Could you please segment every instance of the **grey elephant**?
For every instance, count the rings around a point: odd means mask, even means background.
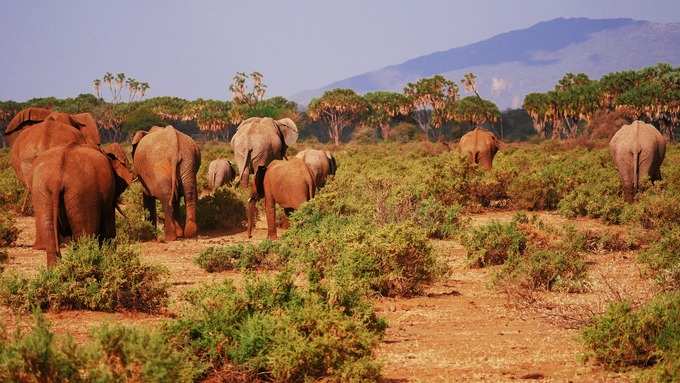
[[[298,130],[296,125],[289,117],[278,120],[266,117],[253,117],[242,122],[232,139],[231,143],[239,173],[238,181],[243,188],[247,188],[250,174],[254,174],[255,170],[260,166],[267,166],[272,160],[285,158],[287,148],[295,143],[298,137]]]
[[[310,170],[314,178],[317,189],[325,185],[326,179],[331,175],[335,175],[337,167],[337,163],[334,156],[329,151],[325,151],[314,149],[307,149],[300,152],[295,157],[303,160]]]
[[[197,188],[196,175],[200,166],[200,151],[198,146],[191,137],[178,131],[172,126],[152,127],[149,132],[143,131],[136,131],[132,141],[132,147],[133,167],[143,187],[143,195],[144,205],[148,212],[151,221],[156,227],[156,204],[155,199],[159,199],[162,205],[165,217],[164,228],[166,241],[172,241],[181,236],[188,238],[196,237],[197,231],[196,218],[197,196]],[[186,222],[182,225],[179,212],[180,196],[184,196],[186,211]]]
[[[500,142],[494,134],[487,130],[477,127],[463,136],[459,143],[459,147],[462,154],[468,157],[469,161],[472,163],[478,164],[483,168],[487,170],[491,170],[493,160],[500,146]]]
[[[635,121],[629,125],[622,126],[611,139],[609,145],[611,155],[618,170],[623,187],[625,202],[632,202],[639,185],[640,180],[649,177],[652,181],[661,180],[660,168],[665,156],[666,141],[662,134],[653,126],[640,121]]]
[[[230,184],[234,180],[235,176],[235,172],[233,169],[231,162],[222,158],[211,161],[208,167],[208,171],[207,178],[208,188],[213,192],[221,186],[225,184]]]

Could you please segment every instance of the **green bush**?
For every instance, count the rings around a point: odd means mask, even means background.
[[[505,224],[493,221],[491,223],[475,228],[470,229],[462,238],[462,243],[467,252],[467,256],[470,266],[475,267],[483,267],[502,264],[510,257],[520,257],[524,252],[527,245],[527,240],[524,235],[519,229],[516,222],[513,222]]]
[[[662,382],[674,382],[680,380],[680,371],[677,357],[680,352],[680,293],[661,294],[642,307],[634,308],[627,302],[618,302],[610,305],[605,313],[595,318],[592,324],[586,327],[582,334],[584,343],[588,351],[587,356],[609,368],[617,369],[629,366],[646,366],[657,364],[651,380]]]
[[[495,278],[495,283],[511,283],[524,289],[535,290],[558,290],[568,292],[580,292],[587,289],[587,264],[580,253],[563,249],[531,249],[524,254],[511,256]]]
[[[0,163],[0,206],[6,209],[7,208],[18,210],[26,195],[26,191],[22,183],[16,176],[14,170],[10,167],[2,167]]]
[[[250,270],[262,267],[272,269],[282,265],[286,263],[279,258],[286,253],[280,242],[273,242],[269,240],[265,240],[255,245],[251,244],[235,244],[218,247],[210,247],[202,251],[195,260],[199,266],[209,272],[217,272],[236,269],[246,270]]]
[[[0,302],[14,308],[27,311],[34,307],[56,310],[83,309],[103,311],[129,310],[154,311],[162,307],[168,298],[167,283],[163,281],[165,271],[159,267],[143,264],[140,260],[138,252],[129,244],[108,242],[100,246],[98,242],[91,238],[84,238],[70,245],[57,265],[53,269],[41,269],[36,277],[29,278],[13,273],[0,275]]]
[[[334,381],[374,381],[379,375],[379,367],[374,361],[372,351],[382,336],[386,324],[371,313],[357,312],[358,306],[344,307],[331,303],[316,293],[294,286],[290,274],[285,273],[269,278],[247,278],[242,291],[238,291],[229,280],[221,284],[208,285],[190,292],[184,297],[186,306],[177,319],[166,327],[165,332],[172,343],[183,349],[189,349],[202,361],[217,370],[227,361],[255,376],[276,381],[308,381],[323,378]]]
[[[215,193],[201,197],[198,201],[197,210],[197,224],[200,230],[223,229],[242,229],[246,220],[246,200],[247,196],[242,192],[238,193],[223,187],[215,191]]]
[[[12,246],[18,238],[19,230],[16,226],[16,222],[14,216],[10,213],[5,211],[5,212],[0,213],[0,247],[5,247]]]
[[[125,215],[125,217],[118,216],[116,220],[116,226],[117,234],[125,236],[131,240],[140,241],[153,240],[160,234],[159,230],[155,229],[149,219],[148,213],[143,205],[142,188],[141,183],[134,183],[122,194],[121,209]]]
[[[415,215],[415,222],[425,229],[428,237],[442,239],[452,238],[456,236],[463,230],[467,223],[462,217],[462,206],[457,204],[450,206],[444,206],[441,202],[434,198],[430,197],[421,201],[420,202]]]
[[[649,248],[639,254],[638,261],[645,265],[650,274],[653,276],[663,289],[672,290],[680,290],[680,226],[673,226],[663,231],[660,241],[656,242]]]
[[[53,334],[41,313],[35,315],[35,322],[28,332],[24,333],[20,331],[11,336],[0,328],[0,382],[120,382],[124,381],[145,382],[193,382],[204,373],[205,367],[196,361],[195,357],[186,350],[178,349],[168,342],[159,332],[134,329],[116,326],[112,327],[104,326],[94,331],[92,340],[85,345],[78,345],[69,337],[61,337]]]

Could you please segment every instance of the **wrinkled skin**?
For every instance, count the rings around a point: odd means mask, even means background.
[[[249,177],[259,166],[267,166],[272,160],[285,158],[287,147],[297,142],[298,130],[294,122],[288,118],[276,120],[267,117],[263,118],[253,117],[242,122],[232,139],[231,143],[238,169],[238,181],[244,189],[248,187]]]
[[[494,157],[499,149],[500,142],[493,133],[481,128],[477,127],[463,136],[460,141],[459,146],[461,153],[468,157],[471,163],[477,164],[487,170],[491,170]]]
[[[301,159],[295,158],[289,160],[273,160],[268,167],[258,167],[255,179],[255,197],[249,200],[248,219],[248,235],[251,239],[256,209],[257,198],[264,198],[268,229],[268,238],[272,240],[277,239],[277,234],[275,210],[275,205],[279,204],[284,210],[286,217],[303,203],[314,197],[316,186],[311,171]]]
[[[324,186],[328,177],[335,174],[337,168],[337,164],[335,159],[331,152],[314,149],[307,149],[300,152],[295,157],[303,160],[310,170],[313,176],[317,188],[320,188]]]
[[[233,181],[235,177],[235,173],[233,168],[231,162],[225,159],[219,158],[221,159],[216,159],[210,162],[208,169],[207,179],[208,183],[208,188],[213,192],[221,186],[225,184],[229,184]]]
[[[35,161],[32,182],[32,201],[35,212],[36,234],[42,240],[33,247],[46,250],[48,268],[54,266],[60,257],[59,246],[61,237],[72,236],[75,240],[86,235],[97,235],[101,241],[115,237],[115,207],[119,197],[125,190],[133,178],[133,174],[125,165],[128,159],[118,157],[112,153],[108,153],[92,145],[71,144],[53,148],[38,155]],[[113,152],[118,152],[114,147]]]
[[[155,198],[161,201],[165,217],[164,228],[166,241],[173,241],[178,237],[194,238],[197,234],[196,215],[197,196],[197,188],[196,175],[200,166],[200,151],[198,146],[191,137],[180,132],[171,126],[163,127],[153,127],[149,132],[141,131],[136,132],[132,140],[133,148],[132,152],[134,170],[143,186],[144,205],[148,212],[152,223],[156,228],[157,220]],[[186,208],[186,221],[181,223],[179,207],[182,195],[184,199]]]
[[[631,124],[622,126],[611,139],[609,145],[611,154],[623,185],[624,196],[625,202],[633,202],[640,180],[648,177],[653,181],[661,180],[661,173],[660,168],[665,156],[666,141],[662,134],[653,126],[640,121],[635,121]]]
[[[89,113],[85,113],[73,115],[59,112],[53,112],[47,109],[39,108],[26,108],[18,113],[10,122],[5,129],[5,135],[10,148],[10,162],[17,176],[26,187],[30,195],[33,161],[39,154],[51,148],[72,143],[97,145],[101,143],[95,120]]]

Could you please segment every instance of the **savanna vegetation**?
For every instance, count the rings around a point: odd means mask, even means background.
[[[458,84],[438,75],[408,84],[402,92],[377,92],[360,95],[348,89],[332,90],[312,101],[304,113],[283,97],[268,98],[261,73],[237,73],[230,86],[232,101],[144,98],[150,84],[110,72],[93,83],[95,94],[62,100],[50,98],[0,104],[0,121],[5,125],[15,111],[29,104],[72,112],[91,111],[109,140],[120,140],[136,130],[167,123],[203,136],[199,182],[198,223],[203,242],[186,255],[187,240],[172,248],[218,279],[184,288],[170,282],[172,271],[145,258],[140,243],[155,238],[160,231],[146,221],[139,184],[133,184],[121,198],[117,240],[100,244],[92,238],[70,243],[56,268],[19,272],[13,247],[20,234],[16,217],[26,193],[10,168],[6,149],[0,159],[0,295],[1,307],[25,319],[21,325],[0,322],[0,381],[46,381],[376,381],[383,370],[378,351],[389,324],[376,306],[386,299],[426,299],[434,285],[455,281],[456,264],[486,277],[487,289],[507,300],[509,306],[520,301],[538,310],[543,299],[568,300],[603,288],[594,271],[604,253],[614,257],[633,254],[634,261],[653,288],[650,295],[636,301],[619,295],[571,322],[580,332],[583,358],[609,371],[622,371],[642,380],[671,382],[680,380],[680,299],[680,247],[680,150],[669,144],[659,183],[643,182],[634,204],[623,201],[619,177],[606,147],[610,121],[642,118],[657,124],[667,137],[674,138],[678,100],[677,68],[662,65],[637,71],[610,74],[597,81],[569,73],[551,92],[526,96],[525,111],[501,111],[478,94],[475,75],[467,74],[460,83],[469,96],[461,98]],[[243,232],[249,192],[225,186],[210,194],[206,189],[207,164],[213,159],[234,156],[225,142],[240,122],[251,116],[291,117],[299,123],[303,141],[290,148],[288,156],[307,146],[321,147],[319,140],[334,143],[339,170],[316,196],[290,216],[290,226],[277,241],[234,240],[231,236]],[[504,127],[507,137],[521,138],[533,124],[538,141],[507,143],[497,155],[489,172],[469,162],[446,140],[474,126]],[[97,324],[86,338],[75,340],[55,330],[43,314],[75,310],[139,313],[160,318],[156,325]],[[512,219],[474,221],[481,216],[510,212]],[[590,230],[575,225],[585,218],[607,229]],[[547,222],[538,215],[547,212],[567,224]],[[465,257],[441,250],[454,245],[462,247]]]

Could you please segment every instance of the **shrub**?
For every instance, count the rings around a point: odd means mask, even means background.
[[[643,227],[650,229],[659,229],[680,223],[680,202],[677,197],[677,192],[667,191],[658,193],[654,190],[649,190],[639,199],[637,216],[635,217],[641,223]]]
[[[467,223],[462,217],[462,206],[457,204],[450,206],[446,206],[434,198],[430,197],[421,201],[417,209],[415,219],[416,223],[425,229],[428,237],[442,239],[451,238],[457,235],[464,228]]]
[[[642,307],[634,308],[627,302],[619,302],[611,304],[605,313],[595,318],[592,324],[586,327],[582,334],[584,343],[588,351],[586,355],[609,368],[616,369],[629,366],[646,366],[657,364],[654,375],[656,375],[655,381],[673,382],[680,378],[680,371],[677,357],[680,352],[680,292],[659,295]]]
[[[143,205],[142,188],[141,184],[137,183],[133,183],[122,195],[121,209],[124,213],[126,217],[117,217],[116,224],[117,234],[125,236],[131,240],[142,241],[155,239],[160,232],[155,229],[149,219],[148,213]]]
[[[0,206],[7,208],[18,209],[22,201],[24,200],[26,191],[23,185],[16,176],[14,170],[6,164],[7,167],[2,167],[0,170]]]
[[[510,256],[519,256],[524,253],[527,245],[527,241],[524,235],[518,228],[516,222],[505,224],[493,221],[491,223],[475,228],[470,229],[462,238],[462,243],[467,252],[467,256],[470,266],[475,267],[485,267],[491,265],[496,265],[504,263]]]
[[[197,224],[200,230],[221,229],[239,229],[244,227],[244,223],[246,219],[246,197],[245,193],[236,194],[236,192],[224,187],[217,190],[214,194],[207,195],[198,199],[197,212]]]
[[[279,242],[273,242],[269,240],[265,240],[255,245],[251,244],[236,244],[217,247],[209,247],[201,252],[195,261],[199,266],[209,272],[217,272],[235,269],[254,269],[260,267],[272,269],[285,263],[279,259],[285,252],[282,246]]]
[[[674,226],[665,230],[662,234],[660,241],[656,242],[649,248],[639,254],[638,260],[645,265],[649,273],[653,276],[663,289],[674,290],[680,290],[680,226]]]
[[[580,253],[561,249],[552,249],[536,250],[532,249],[522,256],[511,256],[495,278],[495,283],[511,283],[525,289],[534,290],[559,290],[569,292],[580,292],[585,290],[587,286],[587,267],[585,261]]]
[[[91,238],[85,238],[69,245],[59,263],[52,269],[42,269],[33,279],[14,274],[0,276],[0,301],[9,306],[26,311],[34,307],[53,310],[86,309],[104,311],[112,311],[126,309],[145,311],[153,311],[163,306],[168,298],[167,283],[162,280],[165,271],[157,266],[148,265],[141,263],[138,253],[130,244],[107,242],[100,247],[97,241]]]
[[[4,213],[0,213],[0,247],[12,246],[17,239],[18,238],[19,230],[16,226],[16,222],[14,216],[7,212],[2,212]]]
[[[166,327],[165,332],[172,343],[183,349],[189,349],[203,361],[218,370],[227,361],[254,375],[277,381],[309,381],[325,377],[334,381],[365,381],[378,379],[379,368],[373,360],[372,350],[382,335],[385,325],[372,314],[367,316],[355,313],[356,307],[343,307],[330,303],[322,296],[295,286],[289,273],[282,273],[270,278],[247,277],[242,291],[238,291],[229,280],[221,284],[208,285],[190,292],[184,297],[186,306],[177,319]]]

